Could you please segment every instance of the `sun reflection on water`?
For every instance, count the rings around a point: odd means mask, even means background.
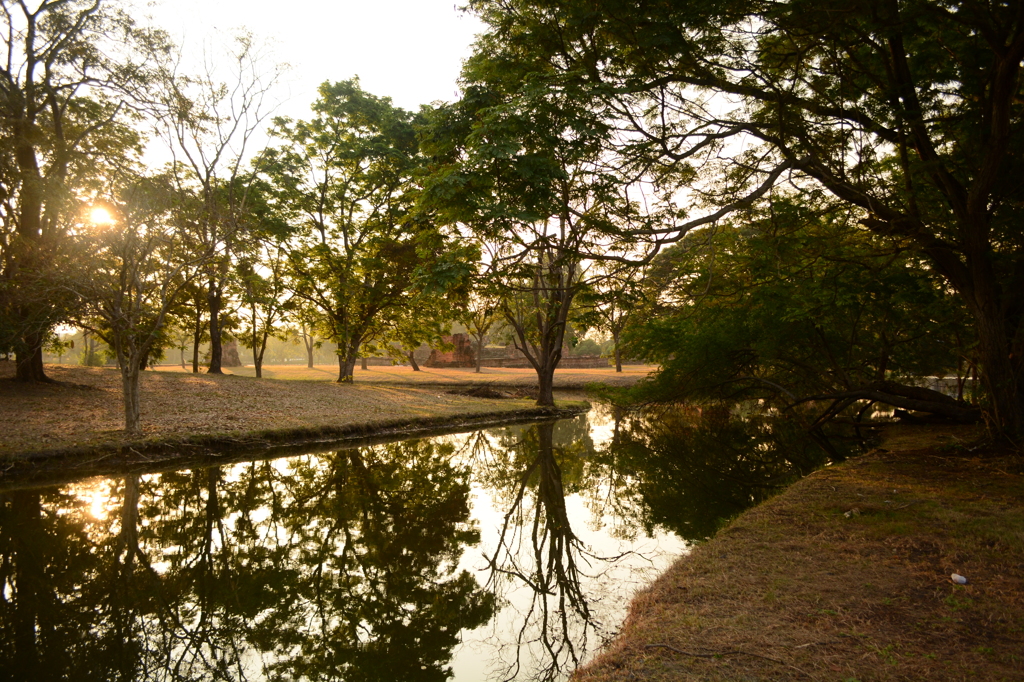
[[[106,479],[97,479],[72,486],[71,494],[79,500],[81,510],[88,514],[95,521],[105,521],[108,517],[112,505],[110,481]]]

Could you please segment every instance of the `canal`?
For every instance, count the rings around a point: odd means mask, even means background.
[[[135,466],[122,472],[38,486],[17,477],[0,478],[0,667],[9,679],[170,680],[562,680],[618,632],[631,596],[727,519],[833,457],[793,425],[763,417],[677,408],[642,414],[599,405],[575,418],[341,449],[332,449],[168,470]]]

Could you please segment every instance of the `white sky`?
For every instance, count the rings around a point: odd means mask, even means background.
[[[152,16],[152,23],[167,30],[176,41],[192,50],[201,50],[204,45],[216,48],[235,30],[244,27],[271,46],[274,61],[291,65],[276,95],[283,103],[277,113],[295,118],[306,118],[320,82],[339,81],[359,75],[363,90],[378,96],[389,96],[397,106],[414,111],[421,105],[440,100],[451,101],[457,98],[456,80],[476,34],[482,31],[482,24],[473,16],[458,11],[455,0],[310,0],[285,2],[261,0],[162,0],[150,4],[141,11]]]

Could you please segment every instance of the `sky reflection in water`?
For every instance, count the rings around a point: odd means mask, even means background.
[[[722,414],[678,409],[645,416],[599,407],[576,419],[206,468],[95,479],[50,488],[18,489],[17,481],[0,481],[0,669],[13,679],[172,680],[446,680],[560,680],[617,631],[631,596],[685,551],[686,542],[709,536],[724,519],[756,502],[779,485],[824,463],[824,453],[796,429],[757,417],[739,423]]]

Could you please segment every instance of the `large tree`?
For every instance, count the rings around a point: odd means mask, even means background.
[[[223,318],[229,299],[227,291],[237,244],[242,240],[253,219],[254,175],[246,172],[245,164],[253,152],[253,141],[262,134],[275,106],[268,95],[284,68],[267,64],[267,56],[249,33],[242,33],[233,37],[224,66],[207,62],[198,74],[182,73],[177,62],[162,67],[150,98],[155,115],[155,134],[164,141],[173,158],[171,169],[180,192],[193,195],[190,240],[200,251],[213,250],[218,256],[208,260],[202,281],[196,283],[204,288],[210,347],[209,373],[222,374],[222,338],[229,326]]]
[[[622,124],[617,140],[623,161],[663,184],[689,185],[694,208],[675,227],[709,223],[787,179],[803,189],[816,183],[859,212],[861,227],[918,251],[960,297],[972,316],[991,419],[1007,433],[1024,433],[1024,243],[1020,212],[1021,151],[1024,146],[1020,71],[1024,52],[1024,3],[967,0],[938,3],[929,0],[760,2],[755,0],[671,4],[658,0],[624,1],[480,0],[471,4],[491,26],[491,45],[549,80],[590,88],[596,103]]]
[[[167,48],[161,33],[140,29],[115,3],[96,0],[45,0],[34,2],[0,2],[0,30],[4,53],[0,60],[0,335],[0,348],[17,351],[17,379],[24,381],[43,381],[42,345],[55,324],[67,319],[75,301],[67,297],[62,274],[69,272],[71,237],[79,206],[75,196],[94,191],[105,175],[117,168],[138,149],[139,138],[130,125],[127,103],[136,101],[135,93],[145,88],[151,71],[145,57],[163,52]]]
[[[635,181],[605,159],[606,139],[612,133],[600,111],[593,110],[588,91],[556,87],[503,57],[499,47],[484,39],[463,71],[464,91],[461,101],[433,112],[426,147],[432,157],[431,172],[421,204],[440,220],[461,225],[468,235],[482,243],[488,253],[481,275],[485,287],[497,295],[515,344],[538,374],[538,405],[553,405],[553,376],[561,359],[569,317],[576,296],[598,271],[589,267],[596,259],[611,263],[650,257],[658,250],[658,240],[645,237],[659,216],[658,210],[642,210],[633,198],[639,194]]]
[[[759,400],[782,409],[811,398],[832,403],[821,415],[821,422],[849,409],[863,414],[871,402],[880,401],[904,408],[929,411],[959,420],[977,419],[977,409],[936,392],[911,385],[916,377],[953,374],[962,357],[973,358],[973,340],[960,334],[965,314],[957,299],[944,292],[913,250],[889,248],[887,241],[855,226],[848,211],[779,200],[764,212],[750,212],[715,230],[697,232],[664,252],[652,264],[646,288],[648,302],[627,334],[632,352],[661,364],[660,374],[643,388],[646,397],[663,400]]]
[[[440,293],[458,284],[468,272],[471,250],[456,246],[435,225],[412,212],[417,187],[413,180],[422,162],[412,114],[392,105],[389,98],[379,98],[363,91],[356,80],[322,85],[311,121],[280,120],[278,133],[288,145],[268,152],[260,167],[277,190],[279,206],[295,228],[289,264],[296,296],[317,307],[329,322],[331,337],[338,347],[339,382],[351,382],[361,346],[373,338],[383,338],[382,327],[387,327],[425,291]]]
[[[88,312],[77,322],[102,338],[114,353],[121,373],[126,433],[135,436],[142,434],[140,373],[148,364],[150,356],[168,342],[169,315],[184,289],[200,275],[205,265],[216,254],[213,248],[198,252],[186,246],[186,223],[177,212],[176,192],[171,178],[165,175],[130,180],[115,193],[117,210],[106,220],[92,228],[97,233],[91,241],[91,273],[75,287]]]

